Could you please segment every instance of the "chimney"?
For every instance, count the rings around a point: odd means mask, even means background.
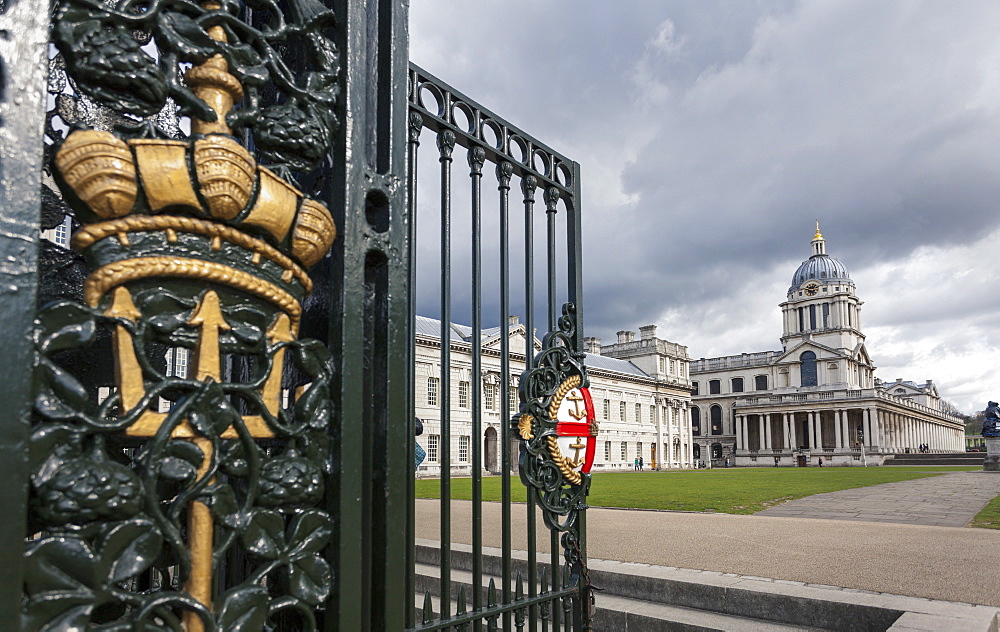
[[[596,355],[601,355],[601,342],[600,338],[596,337],[584,337],[584,344],[586,352]]]
[[[519,317],[516,315],[510,315],[508,318],[508,325],[509,327],[514,326],[519,324]]]
[[[651,324],[639,328],[641,340],[650,340],[655,339],[657,326]]]
[[[634,340],[634,332],[626,330],[622,330],[617,332],[618,339],[618,343],[623,343],[630,342]]]

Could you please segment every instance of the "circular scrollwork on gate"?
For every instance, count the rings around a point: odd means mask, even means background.
[[[579,510],[586,508],[585,501],[590,482],[590,472],[594,459],[598,429],[582,354],[575,351],[576,317],[574,305],[566,304],[556,330],[547,334],[543,342],[543,348],[523,375],[520,383],[521,411],[514,423],[522,441],[520,472],[522,483],[537,490],[544,518],[551,528],[563,531],[572,528]]]

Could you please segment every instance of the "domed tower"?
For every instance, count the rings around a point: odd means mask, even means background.
[[[864,344],[865,337],[861,330],[860,315],[862,303],[855,294],[855,286],[843,264],[826,253],[826,244],[816,221],[816,231],[811,243],[812,255],[800,264],[793,276],[787,295],[787,300],[780,305],[783,313],[783,333],[781,341],[787,351],[806,343],[811,343],[837,351],[868,364]],[[867,387],[866,372],[862,371],[855,378],[846,380],[861,387]]]

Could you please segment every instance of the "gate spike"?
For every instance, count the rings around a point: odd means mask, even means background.
[[[432,605],[431,596],[429,591],[425,591],[425,595],[422,616],[422,624],[430,624],[434,619],[434,613]]]
[[[466,613],[466,607],[465,586],[459,586],[457,601],[457,606],[456,615],[462,615]]]
[[[493,578],[490,578],[487,594],[487,609],[492,610],[497,604],[497,599],[495,583]],[[497,632],[498,628],[498,622],[499,614],[495,614],[495,615],[487,617],[487,632]]]
[[[523,580],[521,571],[517,571],[516,575],[515,594],[515,601],[519,601],[523,600],[524,596]]]

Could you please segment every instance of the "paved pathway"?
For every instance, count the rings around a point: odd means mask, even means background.
[[[818,497],[796,501],[753,515],[738,515],[592,508],[588,513],[588,554],[593,558],[699,570],[711,573],[734,574],[910,596],[1000,606],[1000,530],[961,528],[991,498],[1000,494],[1000,474],[969,472],[820,495],[832,498],[798,511],[794,506]],[[416,500],[417,538],[439,540],[438,500]],[[471,543],[471,502],[452,500],[452,542]],[[500,503],[483,503],[483,541],[485,546],[500,546]],[[512,507],[512,545],[516,550],[526,550],[526,512],[523,503]],[[538,550],[546,551],[550,537],[539,516],[536,523]],[[841,494],[855,494],[865,510],[855,512]],[[797,517],[773,516],[772,511],[785,508]],[[948,521],[959,527],[932,525]]]
[[[963,527],[991,500],[1000,494],[1000,474],[984,472],[960,472],[919,479],[819,494],[787,502],[760,512],[756,515],[772,517],[788,517],[899,523],[922,525]]]

